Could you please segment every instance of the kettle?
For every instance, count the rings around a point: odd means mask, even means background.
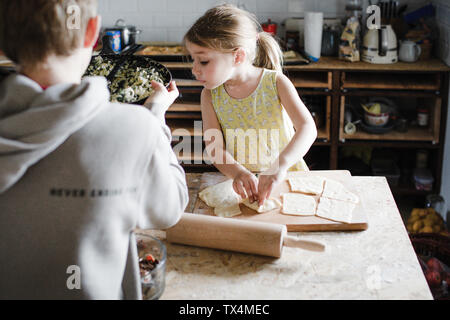
[[[421,54],[421,47],[414,42],[409,40],[404,40],[406,41],[400,41],[399,58],[399,60],[406,62],[414,62],[418,60]]]
[[[390,25],[383,25],[378,29],[369,29],[364,37],[363,42],[363,48],[361,58],[362,60],[370,63],[379,64],[389,64],[398,62],[397,43],[397,39],[395,33]]]
[[[271,19],[268,19],[268,21],[264,23],[261,24],[263,31],[264,31],[272,35],[272,36],[276,36],[277,30],[277,24],[271,21]]]

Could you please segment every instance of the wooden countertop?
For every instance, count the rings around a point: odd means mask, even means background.
[[[318,62],[307,64],[309,65],[287,65],[283,68],[288,71],[316,71],[320,70],[327,71],[337,70],[348,71],[372,71],[377,72],[381,71],[388,72],[434,72],[438,71],[443,72],[449,72],[450,68],[437,58],[423,61],[418,61],[413,63],[399,62],[392,64],[373,64],[361,61],[357,62],[351,62],[340,60],[335,57],[321,57]],[[192,68],[192,63],[182,62],[162,62],[168,69],[188,69]]]
[[[411,72],[434,72],[438,71],[443,72],[450,72],[450,67],[446,65],[440,60],[436,58],[423,61],[418,61],[414,63],[399,62],[392,64],[373,64],[360,61],[361,62],[351,62],[340,60],[335,57],[321,57],[318,62],[307,64],[309,65],[288,65],[283,68],[288,71],[317,70],[329,71],[332,70],[355,71],[370,71]],[[188,69],[192,68],[192,63],[178,62],[162,62],[165,66],[171,69]],[[8,60],[5,56],[0,56],[0,67],[3,66],[9,67],[13,66],[12,62]]]
[[[291,248],[284,248],[282,257],[278,259],[254,255],[166,243],[168,256],[166,275],[166,288],[161,299],[206,299],[263,299],[287,299],[428,299],[432,297],[385,177],[352,177],[355,187],[359,188],[369,221],[369,227],[366,231],[356,232],[313,232],[289,233],[297,237],[321,242],[327,245],[325,253],[312,252]],[[192,211],[198,193],[201,174],[186,174],[189,189],[190,201],[186,211]],[[164,231],[144,231],[163,239]]]

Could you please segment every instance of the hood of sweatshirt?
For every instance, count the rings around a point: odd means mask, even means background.
[[[58,84],[43,90],[38,83],[27,77],[19,74],[13,74],[3,80],[0,84],[0,194],[12,187],[26,172],[28,168],[36,163],[60,146],[67,138],[85,125],[107,106],[109,101],[109,92],[107,88],[106,79],[102,77],[92,77],[84,78],[80,84]]]

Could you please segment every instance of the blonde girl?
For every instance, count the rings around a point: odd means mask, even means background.
[[[301,100],[294,86],[282,72],[282,53],[277,42],[270,34],[260,31],[261,27],[253,15],[232,5],[223,5],[212,8],[196,21],[184,37],[185,46],[193,60],[192,72],[196,78],[204,87],[201,94],[201,108],[206,148],[209,152],[210,159],[218,170],[233,180],[233,188],[243,198],[248,197],[251,202],[257,201],[260,206],[270,195],[273,188],[284,179],[288,170],[308,170],[303,158],[315,140],[317,132],[312,116]],[[211,131],[221,133],[218,135],[211,135]],[[215,137],[207,140],[208,135]],[[259,172],[259,178],[254,174]]]

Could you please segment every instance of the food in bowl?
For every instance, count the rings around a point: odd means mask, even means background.
[[[389,107],[384,104],[376,102],[366,104],[362,104],[364,111],[364,119],[367,125],[379,127],[385,125],[388,123],[390,116]]]
[[[109,90],[111,94],[110,98],[111,102],[132,103],[143,104],[148,97],[153,93],[153,89],[151,85],[152,80],[162,83],[168,87],[172,77],[168,69],[161,64],[149,58],[137,56],[103,55],[99,55],[92,58],[84,76],[104,76],[107,80]]]
[[[156,300],[161,296],[165,288],[166,249],[165,245],[157,238],[143,234],[136,234],[138,252],[142,294],[143,300]]]
[[[145,99],[151,95],[154,91],[151,85],[152,80],[162,83],[164,83],[164,80],[161,74],[153,67],[145,68],[139,66],[133,65],[133,61],[126,61],[120,68],[116,74],[110,85],[111,95],[111,101],[116,102],[131,103]]]

